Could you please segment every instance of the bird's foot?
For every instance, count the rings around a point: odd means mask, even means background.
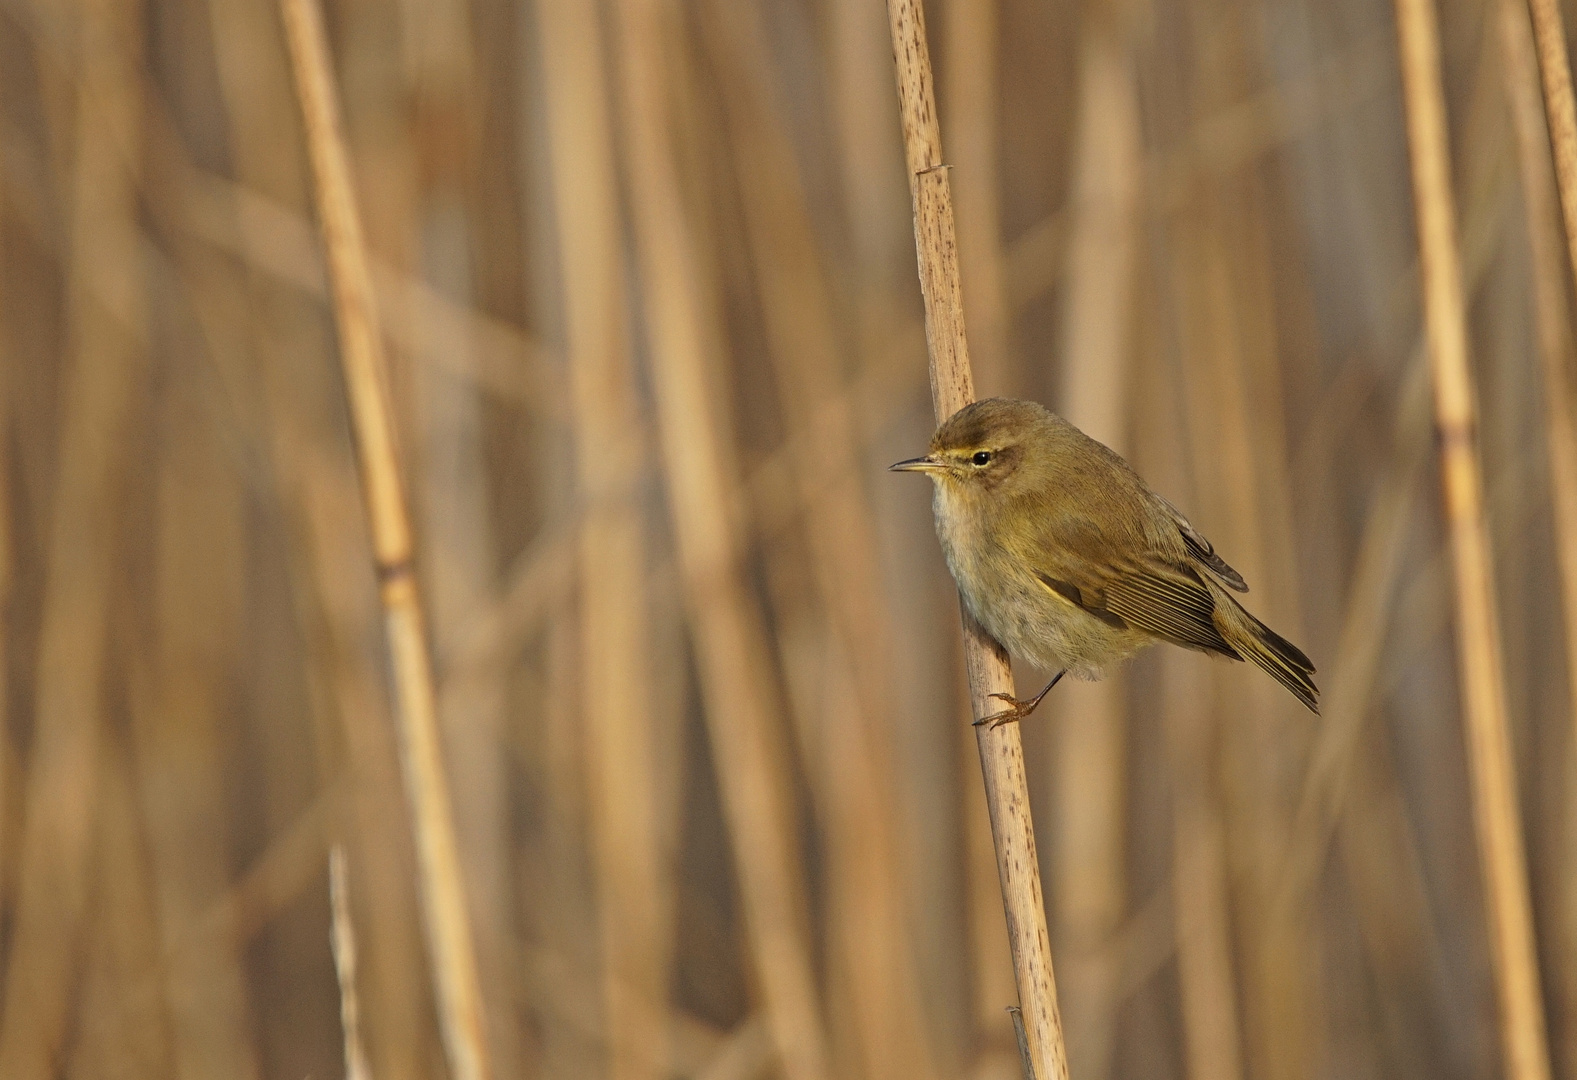
[[[975,727],[986,726],[991,729],[995,729],[1007,723],[1020,721],[1032,713],[1038,700],[1021,700],[1007,694],[993,693],[989,697],[1006,702],[1008,708],[973,721]]]
[[[975,727],[986,726],[993,730],[1007,723],[1018,722],[1031,714],[1038,706],[1052,688],[1058,683],[1066,672],[1060,672],[1037,694],[1032,699],[1022,700],[1005,693],[992,693],[988,697],[1000,700],[1007,704],[1008,708],[973,721]]]

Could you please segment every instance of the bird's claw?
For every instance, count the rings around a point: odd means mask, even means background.
[[[972,726],[988,725],[990,729],[995,729],[1006,723],[1019,721],[1028,716],[1036,709],[1052,688],[1056,686],[1067,671],[1063,670],[1058,672],[1046,686],[1036,695],[1027,701],[1018,699],[1009,694],[998,692],[991,693],[987,697],[998,699],[1008,704],[1009,708],[974,721]]]
[[[978,727],[985,726],[993,730],[1007,723],[1020,721],[1032,712],[1039,699],[1024,701],[1004,693],[992,693],[987,696],[1007,703],[1008,708],[973,721],[972,726]]]

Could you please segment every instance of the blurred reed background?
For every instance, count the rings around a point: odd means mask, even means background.
[[[956,600],[931,529],[928,485],[882,469],[922,450],[933,425],[886,11],[878,0],[333,0],[324,10],[388,351],[493,1074],[500,1078],[924,1080],[1015,1078],[1011,971],[961,668]],[[1024,730],[1073,1077],[1214,1080],[1502,1076],[1502,1056],[1459,702],[1449,554],[1434,447],[1394,12],[1384,0],[933,0],[928,11],[979,392],[1039,398],[1128,456],[1250,579],[1255,609],[1316,659],[1328,707],[1316,721],[1259,673],[1157,649],[1101,684],[1063,684]],[[298,105],[273,0],[0,0],[0,1077],[300,1078],[343,1075],[342,1005],[375,1080],[445,1075],[376,589]],[[1576,549],[1569,286],[1524,8],[1506,0],[1443,0],[1443,73],[1510,720],[1554,1074],[1577,1079]]]

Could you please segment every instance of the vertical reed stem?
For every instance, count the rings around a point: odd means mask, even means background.
[[[314,0],[280,0],[294,75],[304,120],[346,383],[395,683],[395,709],[418,864],[418,881],[443,1040],[452,1080],[487,1080],[490,1074],[482,1027],[482,1000],[437,725],[433,680],[422,605],[416,588],[409,517],[395,445],[385,363],[364,246],[321,15]]]
[[[344,848],[337,844],[330,850],[329,867],[332,954],[338,983],[345,1066],[345,1080],[372,1080],[361,1036],[359,999],[357,991],[357,947],[348,894],[348,878]]]
[[[1196,661],[1168,650],[1164,661],[1167,701],[1167,751],[1172,772],[1173,880],[1179,995],[1187,1076],[1194,1080],[1239,1080],[1243,1075],[1240,1010],[1233,970],[1233,940],[1229,903],[1227,838],[1211,767],[1215,757],[1216,725],[1210,711],[1208,673],[1200,671]]]
[[[921,0],[889,0],[889,11],[925,315],[933,405],[940,421],[975,399],[962,308],[950,183],[942,152]],[[1068,1074],[1031,816],[1019,725],[995,727],[980,726],[977,735],[1016,978],[1035,1072],[1039,1080],[1065,1080]],[[1012,693],[1014,686],[1006,653],[965,611],[962,616],[966,667],[974,715],[977,719],[992,711],[991,693]]]
[[[1544,93],[1546,116],[1570,260],[1577,269],[1577,105],[1575,105],[1563,18],[1559,0],[1528,0]]]
[[[861,455],[859,417],[842,383],[843,365],[831,289],[789,130],[762,74],[770,71],[769,38],[752,6],[717,0],[707,21],[724,86],[744,221],[779,403],[801,446],[792,456],[815,584],[831,641],[828,701],[816,711],[818,753],[813,768],[825,824],[828,934],[850,992],[849,1024],[862,1055],[865,1080],[933,1080],[937,1075],[918,979],[905,900],[910,891],[897,828],[900,802],[893,762],[896,692],[873,511],[860,475],[846,466]]]
[[[656,1080],[668,1059],[668,992],[673,910],[671,876],[661,835],[663,812],[652,690],[645,526],[637,487],[642,471],[641,417],[627,319],[624,254],[612,125],[605,81],[606,64],[595,0],[538,0],[536,7],[543,62],[566,339],[575,423],[576,479],[585,515],[580,531],[580,645],[582,708],[596,864],[609,1080]]]
[[[1002,235],[998,158],[1000,143],[998,128],[1000,0],[953,0],[943,6],[943,106],[949,112],[953,163],[959,167],[959,184],[955,196],[961,270],[971,280],[972,366],[987,394],[1014,396],[1021,392],[1022,378],[1013,349],[1012,312],[1006,285],[1006,261]]]
[[[1571,193],[1574,141],[1571,85],[1563,46],[1545,69],[1559,68],[1553,87],[1547,77],[1545,101],[1540,100],[1535,38],[1530,26],[1530,7],[1537,19],[1554,20],[1559,42],[1564,42],[1558,6],[1543,12],[1537,0],[1525,8],[1521,0],[1500,0],[1500,18],[1507,96],[1515,132],[1530,258],[1536,335],[1543,385],[1545,428],[1556,554],[1564,620],[1569,723],[1577,722],[1577,427],[1574,423],[1568,309],[1564,295],[1564,268],[1554,226],[1560,210],[1550,168],[1551,155],[1556,158],[1556,179],[1567,197],[1565,221],[1569,241],[1577,238]],[[1569,1003],[1577,1000],[1577,973],[1566,963],[1552,974],[1565,985],[1558,996]],[[1577,940],[1577,906],[1568,901],[1560,906],[1566,946]],[[1568,784],[1565,842],[1570,844],[1577,796]],[[1577,895],[1569,887],[1561,893],[1569,899]]]
[[[1132,277],[1139,221],[1141,133],[1137,95],[1119,5],[1091,8],[1079,41],[1079,99],[1073,147],[1072,213],[1060,353],[1062,373],[1058,408],[1073,424],[1120,453],[1127,454]],[[1126,679],[1110,678],[1095,682],[1073,681],[1059,695],[1055,712],[1069,721],[1054,725],[1055,782],[1059,811],[1054,817],[1053,924],[1061,953],[1067,1027],[1075,1072],[1085,1080],[1100,1080],[1110,1074],[1116,1034],[1118,954],[1110,945],[1125,911]]]
[[[103,739],[107,630],[123,535],[115,508],[127,466],[122,442],[144,381],[148,314],[136,195],[144,156],[144,110],[137,69],[147,9],[139,0],[97,0],[59,7],[60,16],[80,20],[75,122],[70,183],[65,325],[70,333],[63,350],[54,483],[44,551],[45,574],[33,685],[33,735],[29,751],[3,1001],[0,1005],[0,1076],[37,1080],[57,1074],[68,1035],[81,951],[90,943],[96,850],[107,799]]]
[[[1403,87],[1420,250],[1424,315],[1429,345],[1447,522],[1453,559],[1459,673],[1475,817],[1495,975],[1505,1069],[1508,1080],[1548,1080],[1549,1070],[1525,862],[1511,756],[1491,561],[1476,440],[1476,403],[1470,374],[1434,0],[1396,0]]]
[[[707,366],[718,339],[701,270],[702,250],[687,219],[677,149],[671,136],[673,8],[662,0],[620,0],[616,14],[625,161],[657,417],[671,513],[701,682],[704,712],[739,878],[746,928],[782,1073],[790,1080],[825,1080],[831,1073],[804,918],[808,905],[767,630],[741,579],[742,545],[731,510],[737,496],[724,433],[724,405],[714,390]]]

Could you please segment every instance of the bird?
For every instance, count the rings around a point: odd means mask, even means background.
[[[891,471],[926,473],[932,481],[935,524],[946,562],[969,613],[1002,647],[1057,675],[1031,700],[994,693],[1008,708],[974,722],[994,727],[1026,718],[1065,674],[1097,679],[1112,665],[1157,641],[1260,666],[1314,713],[1319,713],[1315,668],[1305,653],[1252,615],[1232,594],[1248,592],[1247,583],[1172,504],[1155,492],[1123,458],[1055,413],[1032,401],[991,398],[968,404],[940,424],[925,456],[897,462]]]

